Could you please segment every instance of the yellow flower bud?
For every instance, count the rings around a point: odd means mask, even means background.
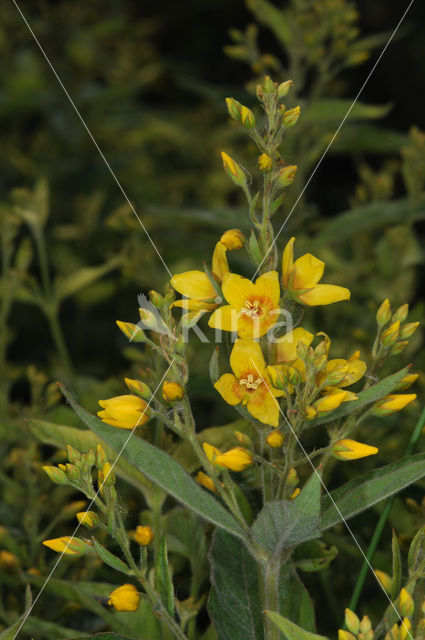
[[[59,485],[63,485],[67,484],[68,480],[66,473],[61,469],[57,467],[53,466],[43,466],[44,471],[52,482]]]
[[[362,619],[360,623],[360,632],[366,635],[372,630],[372,627],[371,622],[368,616],[366,614]]]
[[[213,255],[212,262],[212,274],[215,280],[221,283],[228,272],[229,274],[229,268],[226,254],[227,250],[226,246],[220,241],[216,243]]]
[[[182,386],[175,382],[171,382],[165,381],[162,387],[162,391],[163,399],[167,402],[171,403],[172,402],[181,400],[184,396],[185,392]]]
[[[295,125],[299,118],[300,114],[300,106],[297,106],[297,107],[290,109],[284,113],[282,120],[283,124],[287,127],[291,127]]]
[[[353,460],[369,456],[378,453],[378,448],[354,441],[350,439],[342,439],[333,444],[332,449],[332,453],[334,457],[340,460]]]
[[[376,403],[372,411],[372,414],[380,417],[384,417],[392,414],[405,408],[409,403],[413,402],[417,398],[416,394],[390,394],[382,399]]]
[[[412,625],[409,619],[410,618],[404,617],[402,622],[400,623],[400,627],[399,634],[400,640],[406,640],[407,638],[411,639],[411,637]]]
[[[360,623],[359,619],[355,613],[348,608],[345,608],[345,625],[349,631],[356,635],[357,635],[360,629]]]
[[[407,374],[400,382],[396,387],[395,390],[397,391],[404,390],[410,387],[418,379],[419,375],[420,374]]]
[[[125,612],[131,612],[136,611],[139,607],[140,599],[141,597],[134,585],[128,584],[124,584],[112,592],[109,596],[108,601],[108,605],[113,606],[116,611]]]
[[[202,471],[199,471],[196,476],[196,481],[203,486],[209,490],[213,492],[217,492],[217,490],[213,481],[207,474]]]
[[[256,121],[255,123],[255,118],[253,112],[248,107],[244,106],[242,106],[241,111],[241,122],[244,127],[249,130],[255,127]]]
[[[233,471],[242,471],[253,463],[253,456],[248,450],[241,447],[235,447],[224,453],[221,453],[216,457],[214,462],[216,465],[224,467]]]
[[[403,587],[400,592],[397,604],[398,605],[398,609],[401,615],[405,617],[409,617],[413,615],[414,611],[414,602],[412,597],[410,593]]]
[[[238,101],[231,97],[227,97],[225,100],[229,115],[234,119],[240,122],[242,105]]]
[[[245,237],[242,231],[238,229],[232,229],[227,231],[221,236],[220,241],[229,251],[241,249],[244,245]]]
[[[413,323],[408,323],[401,327],[399,337],[404,340],[405,339],[410,338],[416,331],[420,323],[418,322],[411,322]]]
[[[392,578],[385,572],[378,570],[374,570],[375,575],[381,585],[385,591],[389,594],[391,593],[392,589]]]
[[[281,447],[284,441],[284,437],[283,436],[279,430],[272,430],[267,436],[266,441],[269,446],[273,448],[277,448]]]
[[[115,427],[127,429],[133,429],[141,426],[149,420],[149,412],[147,403],[141,398],[135,395],[124,395],[104,400],[98,401],[103,410],[96,414],[106,423]]]
[[[272,168],[273,163],[272,159],[268,154],[264,153],[263,153],[259,156],[258,161],[258,168],[260,171],[265,173],[270,171]]]
[[[217,448],[205,442],[204,441],[203,446],[204,452],[208,460],[212,463],[214,463],[217,456],[221,454],[221,451]]]
[[[80,556],[84,555],[92,549],[91,543],[85,540],[79,538],[67,536],[64,536],[59,538],[46,540],[42,542],[42,544],[54,551],[59,553],[63,553],[69,555]]]
[[[155,536],[153,531],[150,526],[144,526],[138,525],[134,534],[134,539],[138,544],[142,546],[146,546],[150,544],[154,540]]]
[[[237,440],[242,446],[247,447],[251,447],[252,443],[251,438],[247,435],[239,431],[235,431],[235,436]]]
[[[109,462],[106,462],[98,473],[98,483],[101,488],[105,486],[112,486],[115,482],[115,475]]]
[[[298,484],[299,478],[297,472],[295,468],[291,468],[288,474],[287,478],[286,483],[288,487],[294,487]]]
[[[314,402],[313,406],[314,406],[318,413],[324,413],[335,409],[339,407],[346,398],[347,392],[343,390],[338,389],[333,393],[328,393]]]
[[[403,322],[406,320],[408,313],[409,309],[409,305],[407,304],[403,304],[405,305],[400,306],[394,314],[392,318],[392,322],[394,322],[398,321]]]
[[[341,630],[338,630],[338,640],[356,640],[356,638],[351,632],[343,630],[339,629]]]
[[[262,88],[265,94],[271,94],[275,92],[277,87],[276,83],[273,82],[271,78],[268,75],[264,77]]]
[[[389,326],[386,330],[384,330],[381,336],[381,342],[385,347],[389,347],[393,345],[397,340],[399,336],[400,328],[400,322],[396,321]]]
[[[226,172],[229,177],[236,185],[241,186],[246,185],[246,177],[245,173],[239,165],[226,153],[222,152],[221,154],[224,168]]]
[[[305,416],[307,420],[312,420],[317,417],[318,411],[315,407],[311,406],[307,406],[305,409]]]
[[[293,80],[288,80],[284,82],[283,82],[278,85],[278,97],[281,98],[286,96],[291,88],[293,84]]]
[[[289,499],[292,500],[293,500],[300,494],[301,490],[299,487],[294,490]]]
[[[131,342],[143,342],[147,339],[142,329],[138,326],[132,323],[119,321],[115,321],[117,325],[122,332],[128,339]]]
[[[380,328],[384,326],[390,321],[391,317],[391,309],[389,301],[387,297],[380,306],[377,312],[376,317],[377,323]]]
[[[131,379],[127,377],[124,380],[129,390],[145,400],[149,400],[152,396],[152,391],[148,385],[142,381],[135,379]]]
[[[279,172],[277,178],[281,186],[286,187],[293,183],[298,169],[297,165],[290,165],[282,168]]]
[[[18,558],[12,553],[6,550],[0,550],[0,569],[6,573],[12,573],[16,570],[19,565]]]
[[[76,516],[79,523],[90,529],[95,528],[99,523],[99,517],[95,512],[91,511],[83,511],[77,513]]]
[[[393,355],[399,355],[408,345],[408,341],[406,340],[404,341],[398,341],[391,347],[390,354]]]
[[[106,454],[102,446],[103,445],[98,444],[96,450],[95,460],[95,464],[98,469],[101,469],[107,460]]]

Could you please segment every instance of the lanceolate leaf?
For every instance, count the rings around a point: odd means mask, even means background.
[[[393,391],[397,385],[409,372],[409,366],[387,377],[365,390],[358,393],[358,400],[342,403],[339,408],[323,416],[317,418],[309,423],[310,428],[336,420],[352,413],[368,405],[376,402]]]
[[[330,493],[331,497],[324,495],[322,502],[322,514],[320,526],[321,530],[327,529],[344,519],[348,519],[365,510],[383,499],[396,493],[425,476],[425,454],[421,453],[406,458],[369,472],[349,482]]]
[[[118,429],[105,424],[98,418],[90,414],[79,405],[68,391],[62,387],[62,391],[81,420],[114,450],[165,491],[206,519],[236,536],[244,537],[244,532],[232,515],[212,496],[187,474],[183,467],[165,452],[133,434],[129,440],[130,433],[126,430]]]
[[[97,553],[102,561],[114,569],[123,573],[127,575],[131,575],[133,571],[130,571],[128,566],[119,558],[114,555],[104,547],[93,537],[92,539],[94,548]]]
[[[287,640],[328,640],[323,636],[304,630],[294,623],[275,612],[266,611],[266,614],[272,621],[283,633]]]
[[[167,610],[170,616],[174,616],[174,590],[169,567],[166,540],[164,535],[161,539],[158,550],[155,567],[155,585],[163,604]]]
[[[321,482],[319,474],[314,472],[296,499],[270,502],[265,505],[252,526],[252,530],[255,540],[271,553],[279,555],[287,548],[297,546],[303,542],[320,537],[319,529]]]

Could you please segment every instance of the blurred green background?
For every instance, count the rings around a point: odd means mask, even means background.
[[[301,119],[284,142],[282,155],[300,169],[276,223],[279,228],[374,64],[407,3],[330,0],[279,2],[256,0],[189,0],[183,3],[91,0],[87,2],[19,1],[22,10],[172,273],[199,267],[210,259],[215,242],[225,228],[249,229],[245,203],[221,169],[220,151],[224,149],[254,173],[256,164],[254,147],[228,117],[224,97],[232,96],[253,108],[255,82],[267,72],[277,81],[293,78],[295,85],[287,106],[302,105]],[[11,1],[0,7],[0,120],[2,151],[0,158],[0,213],[2,261],[0,347],[1,475],[4,497],[0,505],[0,522],[17,536],[25,569],[38,562],[45,571],[48,563],[35,541],[48,521],[52,504],[63,504],[63,492],[53,492],[39,465],[53,450],[37,446],[26,425],[29,416],[78,426],[78,421],[60,400],[54,380],[67,380],[87,408],[95,411],[98,398],[123,392],[123,375],[136,375],[150,363],[143,353],[129,346],[114,324],[116,319],[137,322],[137,293],[164,288],[168,275]],[[376,308],[387,295],[395,306],[409,301],[412,321],[423,318],[425,139],[423,52],[425,37],[425,6],[416,1],[280,236],[280,248],[295,233],[299,252],[309,250],[327,262],[326,279],[352,289],[352,303],[316,310],[307,321],[312,328],[325,330],[334,339],[334,354],[348,355],[359,345],[365,358],[373,339]],[[194,342],[191,390],[200,429],[232,419],[232,412],[218,401],[208,379],[207,362],[211,349]],[[402,416],[374,425],[374,439],[384,441],[379,463],[400,455],[419,411],[419,402]],[[347,559],[356,552],[341,532],[336,537],[347,555],[337,561],[340,580],[333,588],[326,572],[321,573],[320,598],[338,619],[333,593],[346,589]],[[401,500],[393,517],[408,538],[416,523]],[[419,332],[400,359],[400,366],[412,360],[424,369]],[[249,275],[249,267],[241,256],[231,256],[232,265]],[[366,542],[375,522],[365,517],[360,532]],[[10,596],[2,622],[21,601]],[[338,485],[353,472],[344,469],[331,480]],[[16,578],[8,578],[13,593]],[[37,510],[28,508],[29,495]],[[420,500],[420,487],[412,496]]]

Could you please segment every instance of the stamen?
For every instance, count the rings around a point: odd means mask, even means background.
[[[251,301],[247,300],[244,305],[244,306],[241,310],[241,312],[249,317],[257,317],[261,315],[262,315],[263,311],[260,305],[258,300]]]
[[[262,382],[262,378],[261,377],[254,380],[254,376],[252,374],[248,374],[245,378],[239,380],[240,385],[245,387],[247,391],[251,391],[255,390],[260,386]]]

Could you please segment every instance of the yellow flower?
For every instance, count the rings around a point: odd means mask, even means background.
[[[257,278],[255,284],[248,279],[233,273],[227,273],[223,279],[222,290],[224,297],[229,304],[216,309],[210,318],[209,327],[226,331],[237,331],[239,336],[244,339],[257,338],[263,335],[277,322],[280,311],[278,307],[280,295],[280,290],[277,271],[270,271]]]
[[[304,379],[305,369],[305,364],[298,356],[298,347],[300,343],[309,347],[313,341],[314,335],[308,331],[301,327],[297,327],[277,340],[275,344],[275,359],[277,364],[289,364],[300,372],[302,379]]]
[[[220,241],[225,247],[229,251],[241,249],[244,245],[245,237],[242,231],[238,229],[232,229],[227,231],[221,236]]]
[[[124,584],[113,591],[109,596],[108,601],[108,605],[112,605],[118,612],[133,612],[138,609],[141,597],[134,585],[128,584]]]
[[[134,534],[134,539],[138,544],[142,546],[146,546],[150,544],[154,540],[155,536],[153,531],[150,526],[146,526],[138,525]]]
[[[80,556],[91,550],[91,544],[88,542],[79,538],[68,536],[64,536],[59,538],[46,540],[41,543],[56,552],[69,555]]]
[[[205,272],[193,270],[174,275],[170,282],[176,291],[185,297],[184,299],[175,301],[172,306],[181,307],[189,311],[207,310],[211,310],[219,306],[214,301],[217,294],[210,280]]]
[[[260,171],[265,173],[270,171],[272,167],[272,159],[268,154],[264,153],[259,156],[258,161],[258,167]]]
[[[353,460],[377,454],[379,448],[354,441],[350,439],[341,439],[332,445],[332,452],[335,458],[342,460]]]
[[[140,397],[133,395],[124,395],[98,401],[103,410],[96,414],[106,423],[115,427],[126,429],[132,429],[137,426],[141,426],[149,420],[148,407],[147,403]]]
[[[215,384],[215,387],[227,403],[233,406],[242,403],[252,415],[262,423],[277,427],[279,420],[279,406],[276,398],[283,395],[284,391],[275,389],[271,386],[260,345],[256,342],[237,339],[230,355],[230,363],[233,373],[227,373],[221,376]]]
[[[298,258],[294,263],[293,256],[293,247],[295,240],[293,236],[287,244],[283,253],[282,266],[282,281],[288,295],[301,304],[310,306],[327,305],[339,301],[350,299],[350,291],[342,286],[317,284],[323,276],[324,268],[325,264],[311,254],[306,254]]]
[[[176,401],[180,400],[184,397],[185,393],[183,388],[179,383],[164,381],[162,388],[162,394],[165,401],[170,403]]]
[[[274,430],[268,434],[266,440],[267,444],[271,447],[274,448],[278,448],[282,446],[284,440],[283,436],[279,430]]]
[[[202,471],[199,471],[196,476],[196,481],[203,486],[209,490],[213,492],[217,492],[217,490],[213,481],[207,474]]]
[[[79,523],[91,529],[96,527],[99,522],[99,518],[95,512],[91,511],[83,511],[76,513],[76,517]]]
[[[375,416],[384,417],[390,415],[405,408],[409,403],[413,402],[417,398],[416,394],[391,394],[386,396],[375,405],[372,412]]]

